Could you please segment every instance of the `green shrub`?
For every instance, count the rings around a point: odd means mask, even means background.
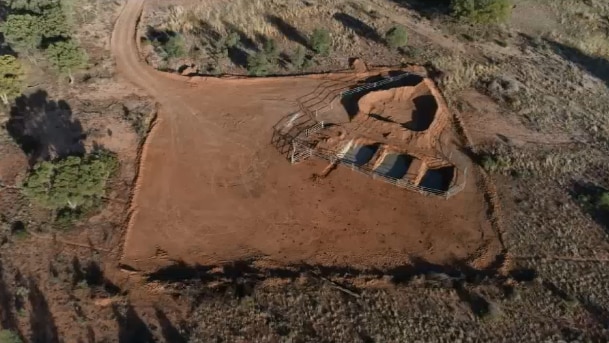
[[[275,40],[271,39],[267,39],[264,43],[263,48],[264,53],[272,65],[276,64],[280,54],[280,51],[278,46]]]
[[[256,53],[249,55],[247,59],[247,65],[248,73],[253,76],[265,76],[269,74],[273,66],[271,62],[264,51],[261,51]]]
[[[9,14],[1,28],[8,42],[18,49],[32,50],[42,46],[43,40],[47,39],[52,41],[69,38],[71,29],[63,9],[58,2],[49,2],[44,5],[38,4],[27,6],[33,6],[37,10],[24,14]],[[20,9],[21,5],[15,8]]]
[[[295,50],[290,57],[291,63],[294,68],[298,70],[300,70],[308,68],[311,64],[311,59],[307,57],[305,48],[304,47],[299,45]]]
[[[331,42],[330,32],[327,30],[318,28],[313,31],[310,41],[312,49],[318,54],[326,56],[330,54],[332,41]]]
[[[507,20],[511,11],[511,5],[509,0],[452,0],[451,7],[454,15],[461,20],[472,23],[481,24],[485,24],[501,22]]]
[[[230,32],[224,37],[223,38],[224,42],[224,46],[229,49],[232,48],[236,47],[240,42],[240,35],[235,32]]]
[[[20,49],[34,49],[40,46],[42,38],[40,18],[29,14],[15,15],[7,15],[6,22],[2,25],[1,29],[8,43],[9,43],[14,47]]]
[[[72,40],[68,40],[66,41],[59,41],[50,45],[45,52],[47,58],[54,68],[60,72],[67,75],[71,75],[72,72],[85,66],[87,62],[87,57],[84,51]]]
[[[600,211],[601,210],[609,212],[609,191],[604,191],[599,197],[597,201],[597,207]]]
[[[0,55],[0,98],[4,104],[8,104],[9,100],[15,97],[21,93],[23,86],[25,73],[22,65],[14,56],[8,55]]]
[[[98,205],[105,194],[106,183],[118,166],[118,162],[115,156],[109,152],[101,150],[87,155],[83,157],[73,156],[50,162],[41,162],[35,165],[23,184],[23,192],[32,202],[49,209],[78,211],[90,209]]]
[[[183,37],[178,34],[170,35],[166,42],[162,44],[162,48],[165,52],[168,58],[178,58],[184,56],[186,51],[184,45],[185,45]]]
[[[22,343],[22,342],[18,335],[15,333],[9,330],[0,330],[0,343]]]
[[[44,10],[43,13],[40,26],[41,30],[41,35],[45,38],[49,38],[56,39],[61,37],[66,39],[70,37],[72,29],[69,24],[63,8],[59,5],[55,5]]]
[[[394,26],[386,33],[385,38],[387,45],[393,49],[401,48],[407,45],[408,39],[408,34],[406,30],[403,26]]]

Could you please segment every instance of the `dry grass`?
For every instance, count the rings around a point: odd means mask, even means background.
[[[449,98],[456,96],[458,92],[474,86],[477,82],[498,72],[499,66],[492,64],[481,64],[458,54],[445,54],[433,60],[434,65],[439,69],[445,73],[442,86],[444,91]]]
[[[167,28],[179,32],[191,32],[197,29],[201,22],[206,24],[218,31],[224,33],[228,31],[227,24],[231,25],[250,36],[261,35],[271,37],[280,35],[279,31],[267,20],[267,15],[274,15],[291,24],[302,23],[303,19],[328,15],[335,7],[345,3],[341,0],[323,1],[309,6],[303,2],[293,2],[288,5],[282,0],[236,0],[231,2],[221,1],[210,1],[192,8],[186,8],[179,6],[171,6],[166,23]]]
[[[556,39],[579,49],[583,52],[591,56],[609,58],[609,39],[607,23],[605,19],[609,13],[609,4],[601,0],[582,1],[572,0],[553,0],[548,3],[559,19],[559,22],[561,26],[560,31],[554,31],[551,35]]]

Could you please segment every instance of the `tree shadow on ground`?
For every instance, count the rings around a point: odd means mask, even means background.
[[[223,24],[227,30],[228,32],[232,32],[236,33],[239,37],[239,41],[241,46],[242,46],[246,49],[254,51],[259,51],[258,45],[256,43],[252,38],[233,24],[228,22],[223,22]]]
[[[117,320],[119,326],[118,335],[118,343],[145,343],[154,342],[153,336],[147,325],[145,323],[139,316],[131,304],[126,304],[122,312],[118,305],[113,305],[112,310]]]
[[[246,50],[258,51],[258,47],[254,40],[251,38],[244,32],[239,29],[234,25],[224,21],[224,25],[229,32],[234,32],[239,38],[239,45],[228,48],[228,56],[232,63],[237,66],[244,68],[247,68],[247,63],[248,53]],[[216,42],[221,39],[221,35],[216,32]],[[208,30],[213,30],[213,28],[209,27]]]
[[[17,321],[13,313],[13,308],[12,304],[13,298],[5,281],[4,280],[4,269],[2,264],[2,260],[0,260],[0,327],[9,330],[14,331],[18,329]]]
[[[29,300],[31,308],[30,317],[30,321],[31,333],[30,342],[37,343],[58,343],[59,341],[58,333],[54,318],[51,312],[45,296],[39,288],[36,281],[31,276],[28,283],[29,289]]]
[[[79,120],[72,118],[73,113],[68,103],[62,100],[56,101],[48,99],[48,94],[41,89],[29,95],[22,95],[15,100],[15,104],[10,111],[10,116],[6,126],[8,132],[28,157],[30,165],[34,165],[38,161],[64,157],[70,155],[82,155],[85,151],[83,141],[86,137]]]
[[[266,20],[287,38],[292,41],[301,45],[308,49],[311,49],[309,42],[306,36],[300,32],[297,28],[288,23],[281,18],[277,16],[273,15],[267,15]]]
[[[609,61],[605,58],[589,55],[576,48],[554,41],[544,39],[544,42],[557,54],[567,60],[573,62],[592,75],[603,81],[609,87]],[[527,40],[531,41],[532,37],[524,36]]]
[[[72,287],[76,286],[78,283],[85,282],[93,295],[97,294],[104,297],[111,296],[116,296],[123,293],[121,289],[104,276],[104,274],[98,263],[94,261],[88,261],[85,267],[82,266],[78,258],[74,257],[72,261],[73,271]]]
[[[589,214],[595,222],[596,222],[604,228],[606,233],[609,234],[609,208],[600,204],[600,199],[603,194],[609,194],[609,190],[589,182],[575,182],[570,190],[570,194],[585,212]]]
[[[9,55],[17,57],[17,53],[13,50],[7,42],[6,42],[4,34],[0,31],[0,55]],[[0,17],[0,22],[2,22],[2,20]]]
[[[364,278],[382,279],[389,278],[393,284],[406,284],[414,280],[418,283],[422,281],[430,286],[454,289],[462,301],[468,304],[474,314],[481,317],[488,315],[491,311],[491,304],[480,295],[467,288],[471,286],[482,285],[495,285],[501,287],[513,278],[497,272],[501,267],[501,262],[494,263],[487,269],[478,270],[468,265],[465,261],[459,260],[443,265],[431,263],[418,257],[411,257],[411,264],[386,270],[370,269],[362,270],[350,267],[301,264],[274,268],[261,268],[256,266],[254,261],[244,260],[218,266],[191,265],[181,262],[148,275],[148,281],[177,283],[181,287],[193,286],[203,290],[203,284],[213,284],[216,292],[240,298],[254,294],[257,285],[268,278],[288,280],[293,281],[304,276],[331,283],[352,296],[358,296],[360,292],[357,288],[352,286],[349,280]],[[498,257],[496,261],[504,261],[503,257]],[[518,282],[527,280],[515,278]]]
[[[247,66],[248,53],[242,49],[238,47],[232,47],[228,49],[228,56],[232,63],[237,66],[244,68],[248,67]]]
[[[576,296],[571,295],[552,282],[546,279],[543,279],[542,286],[552,294],[567,303],[571,303],[578,302],[598,325],[606,329],[609,328],[609,311],[588,298],[588,297],[580,295]]]
[[[455,282],[455,286],[454,287],[457,294],[461,301],[468,304],[472,313],[479,317],[483,317],[489,314],[490,310],[490,303],[483,297],[479,294],[474,291],[470,291],[459,282]]]
[[[423,17],[430,19],[438,18],[439,17],[450,14],[450,0],[389,0],[399,6],[416,12]]]
[[[172,37],[176,36],[177,34],[176,32],[169,30],[159,30],[155,28],[152,26],[147,26],[145,33],[145,38],[151,42],[157,42],[163,44],[167,43],[170,39]]]
[[[348,14],[339,12],[334,14],[333,18],[341,23],[344,27],[349,29],[355,32],[359,36],[365,39],[369,39],[377,43],[384,43],[383,39],[374,28],[359,19],[352,16]]]
[[[76,286],[81,282],[85,280],[85,275],[82,269],[82,267],[78,258],[79,257],[74,256],[72,260],[72,282],[71,286],[74,288]]]
[[[162,335],[166,342],[179,343],[186,343],[187,341],[186,339],[180,332],[171,322],[164,312],[158,308],[155,307],[155,314],[160,325]]]
[[[501,265],[493,265],[489,268],[480,270],[470,266],[464,261],[457,260],[445,265],[435,264],[413,256],[410,264],[393,268],[387,270],[371,269],[362,270],[350,267],[313,265],[309,264],[297,264],[284,267],[270,268],[262,268],[256,267],[254,261],[248,260],[237,261],[219,266],[213,265],[190,265],[183,262],[178,262],[148,275],[148,281],[169,282],[180,282],[188,280],[194,280],[206,282],[231,282],[238,280],[256,282],[267,278],[290,279],[295,279],[304,275],[314,275],[322,277],[334,277],[355,278],[361,276],[391,277],[392,282],[396,284],[407,283],[415,277],[423,275],[430,275],[434,276],[442,274],[448,279],[457,279],[476,284],[488,278],[499,280],[503,278],[497,272]]]
[[[112,296],[116,296],[120,294],[124,294],[119,287],[106,278],[101,268],[97,262],[93,261],[89,261],[84,269],[84,278],[88,286],[93,290],[106,293],[103,295]]]

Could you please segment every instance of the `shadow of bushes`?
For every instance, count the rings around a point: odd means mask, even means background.
[[[43,90],[39,90],[29,95],[23,95],[17,98],[10,111],[9,119],[6,125],[7,131],[28,157],[29,163],[33,165],[40,160],[49,160],[70,155],[81,155],[85,153],[83,141],[86,136],[79,120],[73,118],[73,113],[68,103],[62,100],[56,101],[48,99],[48,94]]]

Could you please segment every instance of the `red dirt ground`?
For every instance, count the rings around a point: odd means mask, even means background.
[[[293,167],[270,143],[273,125],[288,114],[298,111],[297,99],[313,92],[327,80],[362,78],[370,75],[343,73],[319,76],[253,79],[184,78],[154,71],[140,61],[135,43],[135,24],[144,4],[144,0],[130,0],[127,4],[115,28],[112,44],[119,74],[156,98],[161,104],[160,113],[143,149],[139,177],[132,204],[132,214],[124,242],[122,263],[143,271],[152,271],[178,261],[194,264],[213,265],[237,260],[254,259],[280,264],[302,263],[328,265],[347,265],[360,268],[387,268],[408,264],[414,258],[440,264],[466,259],[477,267],[484,267],[500,253],[501,247],[486,216],[487,208],[482,191],[477,188],[478,175],[472,166],[466,189],[449,200],[427,197],[400,189],[340,167],[323,180],[312,176],[327,167],[322,161],[311,160]]]

